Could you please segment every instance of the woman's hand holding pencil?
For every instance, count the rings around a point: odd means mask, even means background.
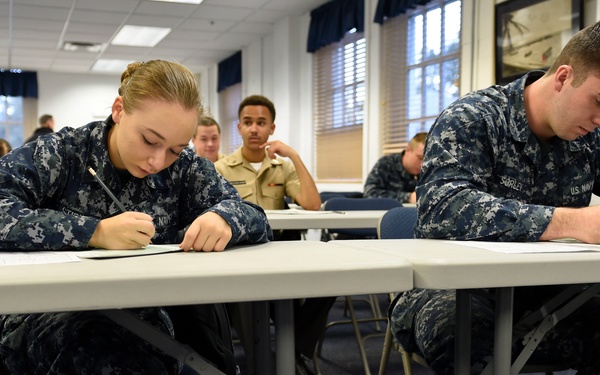
[[[155,228],[151,216],[146,213],[127,211],[125,207],[99,177],[92,168],[87,168],[90,173],[120,209],[123,213],[106,219],[101,220],[88,243],[90,247],[109,249],[138,249],[146,246],[152,242],[151,240],[155,233]]]

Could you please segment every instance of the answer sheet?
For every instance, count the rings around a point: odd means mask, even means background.
[[[176,245],[159,245],[151,244],[141,249],[131,250],[110,250],[102,249],[81,251],[72,253],[81,258],[95,259],[108,258],[130,257],[135,256],[141,256],[159,254],[171,252],[184,251]]]
[[[580,242],[565,241],[535,242],[497,242],[475,241],[447,241],[448,243],[479,248],[502,253],[510,253],[514,254],[519,253],[550,253],[573,252],[577,252],[600,251],[600,245],[580,243]]]
[[[39,264],[62,263],[71,262],[77,262],[81,260],[71,253],[63,252],[47,252],[43,251],[41,252],[0,252],[0,266],[9,266],[20,265]]]

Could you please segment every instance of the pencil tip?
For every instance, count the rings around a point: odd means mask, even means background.
[[[90,167],[88,167],[88,169],[89,173],[93,175],[94,177],[96,174],[96,172]]]

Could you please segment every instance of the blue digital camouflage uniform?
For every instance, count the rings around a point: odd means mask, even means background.
[[[92,167],[128,210],[148,213],[153,217],[156,233],[152,240],[155,244],[178,243],[182,240],[184,231],[197,217],[206,212],[216,212],[231,226],[232,237],[228,245],[267,242],[273,235],[262,208],[242,201],[234,188],[216,172],[212,163],[195,155],[193,151],[185,148],[175,163],[157,174],[140,179],[116,170],[109,160],[107,146],[108,129],[115,124],[110,116],[105,122],[94,122],[77,129],[64,129],[25,145],[0,159],[0,250],[72,250],[85,249],[99,221],[120,213],[119,209],[87,170]],[[0,318],[0,355],[11,374],[63,374],[74,373],[85,374],[170,374],[179,372],[180,365],[169,359],[134,335],[95,312],[6,315]],[[165,309],[156,307],[132,310],[139,316],[173,336],[173,326]]]
[[[402,161],[405,151],[400,153],[387,155],[380,158],[376,163],[369,174],[365,183],[363,196],[369,198],[392,198],[404,203],[408,202],[410,195],[415,189],[417,183],[418,177],[408,173],[404,167]]]
[[[524,87],[541,76],[544,72],[531,72],[525,76],[505,86],[494,86],[468,94],[451,105],[442,113],[428,134],[420,179],[417,189],[419,217],[415,232],[416,238],[440,238],[462,240],[519,241],[537,241],[548,226],[556,206],[583,207],[589,204],[592,192],[600,194],[600,134],[598,130],[569,142],[554,137],[548,144],[541,144],[528,127],[524,103]],[[437,374],[453,374],[455,307],[455,291],[417,290],[399,294],[390,307],[390,319],[395,337],[408,350],[421,352]],[[600,308],[596,297],[558,324],[542,341],[540,349],[578,370],[578,374],[600,374]],[[481,295],[474,295],[473,315],[472,373],[478,374],[490,360],[493,346],[493,302]],[[554,295],[561,286],[515,287],[515,320],[529,310],[536,308],[550,296]]]

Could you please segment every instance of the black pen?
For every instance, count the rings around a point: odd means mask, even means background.
[[[101,186],[105,191],[111,198],[122,212],[126,212],[127,211],[125,207],[110,190],[97,175],[95,171],[90,167],[87,168],[89,172]]]

